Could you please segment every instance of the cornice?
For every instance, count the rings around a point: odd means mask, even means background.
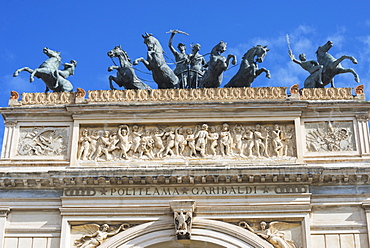
[[[324,185],[365,185],[370,184],[370,168],[343,167],[329,168],[296,166],[298,167],[260,167],[240,169],[231,169],[207,168],[177,170],[175,169],[147,170],[123,169],[81,169],[79,168],[61,171],[35,172],[0,173],[0,189],[12,188],[41,189],[50,189],[81,186],[95,186],[100,185],[104,186],[125,185],[158,185],[225,184],[297,184]]]

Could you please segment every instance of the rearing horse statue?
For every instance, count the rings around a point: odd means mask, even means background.
[[[142,35],[144,42],[147,46],[148,51],[147,54],[147,61],[142,57],[136,59],[133,64],[137,65],[139,61],[145,65],[148,70],[152,71],[152,76],[154,80],[158,85],[158,89],[171,89],[179,87],[179,82],[178,78],[175,74],[167,64],[165,60],[163,55],[164,51],[159,41],[151,34],[146,33],[146,36]]]
[[[331,83],[331,87],[334,87],[334,76],[343,73],[352,73],[354,76],[355,81],[359,83],[360,81],[358,74],[352,69],[351,68],[347,69],[342,67],[340,63],[341,62],[345,59],[349,59],[353,62],[351,63],[357,64],[357,60],[354,57],[345,55],[341,56],[339,59],[335,59],[332,55],[328,54],[328,52],[333,45],[333,41],[328,41],[325,45],[321,46],[319,46],[316,52],[318,63],[323,66],[322,83],[324,84],[320,85],[316,85],[317,88],[321,88]]]
[[[258,75],[259,76],[263,72],[265,72],[267,78],[271,78],[270,71],[265,68],[258,68],[258,63],[262,63],[266,55],[269,50],[266,46],[257,45],[246,52],[242,58],[242,63],[241,61],[240,67],[238,71],[224,87],[228,88],[229,87],[250,87],[252,83]]]
[[[236,56],[234,55],[229,54],[227,58],[221,55],[222,53],[226,51],[226,43],[222,41],[220,41],[212,50],[210,56],[210,60],[207,64],[208,68],[204,74],[201,80],[200,85],[201,88],[216,88],[220,86],[222,82],[223,76],[222,74],[228,67],[230,59],[233,59],[231,64],[235,65],[236,63]]]
[[[144,89],[148,90],[152,88],[141,81],[136,75],[131,63],[131,61],[126,52],[120,46],[116,46],[106,54],[111,58],[116,57],[119,59],[120,66],[113,65],[108,68],[108,71],[113,71],[115,68],[117,71],[117,76],[115,77],[111,75],[109,77],[110,88],[113,90],[116,90],[113,85],[112,81],[116,82],[117,85],[126,89]]]
[[[33,70],[28,67],[24,67],[15,71],[13,75],[14,77],[18,76],[19,72],[26,71],[31,73],[30,78],[30,82],[33,82],[35,77],[42,79],[46,85],[45,93],[49,91],[49,89],[55,92],[73,92],[73,87],[71,83],[63,77],[64,76],[59,75],[59,71],[58,69],[61,64],[61,60],[60,52],[56,52],[46,47],[42,51],[50,58],[45,61],[37,68]]]

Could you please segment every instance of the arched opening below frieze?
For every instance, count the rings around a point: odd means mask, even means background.
[[[120,233],[104,242],[99,248],[163,248],[167,247],[180,248],[184,247],[189,248],[221,248],[225,247],[230,248],[273,248],[273,246],[265,240],[251,232],[238,226],[224,222],[199,218],[194,218],[192,230],[191,241],[177,241],[175,235],[175,228],[172,221],[157,221],[145,223],[131,228],[125,231]]]

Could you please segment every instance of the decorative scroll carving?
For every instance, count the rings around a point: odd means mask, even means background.
[[[174,212],[174,220],[176,233],[177,239],[190,239],[191,235],[192,217],[192,212],[190,211],[186,212],[185,213],[183,209],[181,209],[180,212]]]
[[[77,88],[76,98],[84,98],[86,95],[86,91],[85,90],[81,88]]]
[[[42,105],[63,104],[70,104],[74,103],[76,93],[70,92],[55,92],[51,93],[23,93],[22,96],[22,105],[37,105],[41,104]]]
[[[358,122],[368,122],[370,119],[370,115],[368,114],[365,114],[361,115],[357,115],[356,118]]]
[[[356,150],[353,133],[353,127],[352,122],[341,122],[319,122],[307,123],[305,124],[306,132],[306,147],[307,151],[312,152],[325,152],[354,151]]]
[[[10,98],[10,100],[18,100],[19,98],[19,93],[15,91],[11,91]]]
[[[73,227],[74,231],[78,232],[83,234],[81,238],[77,239],[74,244],[75,247],[82,248],[95,248],[102,244],[106,239],[117,234],[121,231],[123,231],[130,227],[130,225],[125,223],[125,224],[120,225],[117,229],[117,227],[112,227],[107,224],[104,224],[100,226],[97,224],[87,224],[79,226]]]
[[[301,95],[300,100],[353,100],[352,89],[350,88],[303,88],[302,91]]]
[[[358,95],[364,94],[364,85],[359,85],[357,86],[356,86],[355,90],[355,94]]]
[[[242,88],[217,88],[195,89],[165,89],[143,90],[99,90],[89,91],[89,102],[109,102],[130,101],[128,102],[137,101],[202,101],[225,100],[259,100],[263,99],[274,100],[285,100],[286,96],[286,87],[273,87],[257,88],[246,87]]]
[[[20,135],[18,149],[18,156],[58,156],[67,154],[68,133],[68,129],[65,127],[20,127]]]
[[[291,86],[290,89],[290,93],[293,94],[299,94],[299,84],[295,84]]]
[[[268,223],[268,229],[267,227],[267,223],[263,221],[259,223],[259,227],[257,226],[253,226],[253,229],[246,221],[242,221],[238,223],[239,226],[252,232],[271,243],[274,247],[279,248],[296,248],[296,246],[293,241],[288,239],[285,236],[287,235],[282,231],[289,229],[294,228],[299,226],[299,224],[295,223],[280,222],[276,221]]]
[[[209,126],[209,124],[181,126],[163,126],[145,125],[141,126],[135,125],[130,126],[126,125],[119,125],[118,128],[113,127],[107,128],[83,128],[80,135],[79,142],[79,148],[77,158],[80,160],[86,160],[105,161],[126,159],[160,159],[168,157],[182,157],[186,158],[209,157],[215,157],[262,158],[274,157],[272,158],[295,157],[295,139],[294,126],[290,124],[268,124],[264,125],[256,124],[246,125],[225,123]]]

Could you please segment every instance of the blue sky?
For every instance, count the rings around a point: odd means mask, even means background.
[[[365,84],[365,93],[370,97],[370,89],[367,85],[370,79],[370,0],[346,1],[342,0],[308,1],[267,0],[263,1],[237,0],[220,1],[216,0],[161,1],[93,0],[66,1],[44,0],[31,1],[27,0],[0,0],[0,107],[6,107],[12,89],[18,92],[43,92],[45,87],[40,78],[29,84],[29,73],[23,72],[16,78],[11,77],[16,69],[23,67],[37,68],[46,58],[42,51],[44,46],[62,52],[63,63],[72,59],[77,60],[78,64],[74,75],[69,78],[75,88],[79,87],[88,90],[109,90],[108,77],[116,72],[108,72],[107,68],[113,64],[106,53],[118,44],[126,51],[132,60],[146,55],[146,47],[143,43],[142,33],[151,33],[160,41],[165,49],[168,63],[173,63],[173,56],[167,46],[169,36],[166,32],[173,28],[188,32],[189,36],[179,34],[174,37],[174,46],[179,42],[187,44],[187,52],[190,53],[190,44],[201,43],[201,54],[206,54],[221,40],[227,42],[228,48],[225,54],[236,54],[238,61],[246,51],[257,44],[266,45],[270,48],[264,62],[258,66],[271,70],[271,79],[267,79],[263,74],[253,82],[252,87],[278,86],[290,86],[297,83],[302,86],[308,73],[299,66],[290,61],[287,51],[286,34],[289,34],[292,49],[297,58],[300,53],[305,53],[309,60],[316,60],[315,54],[316,48],[331,39],[335,44],[329,52],[337,58],[344,54],[354,56],[358,61],[357,65],[352,64],[348,59],[341,64],[347,68],[353,68],[360,76],[361,84]],[[356,87],[352,74],[343,74],[335,77],[336,87]],[[152,87],[157,88],[145,67],[140,64],[136,74]],[[223,86],[236,73],[238,65],[224,73]],[[0,124],[0,138],[3,134],[3,125]]]

